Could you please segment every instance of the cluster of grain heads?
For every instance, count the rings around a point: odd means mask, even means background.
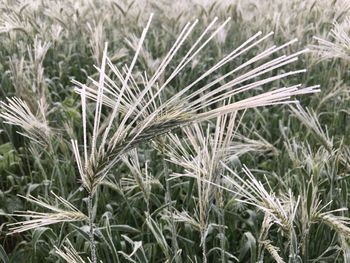
[[[107,56],[107,43],[101,55],[98,53],[101,30],[94,32],[96,39],[90,44],[94,47],[96,59],[102,57],[101,63],[98,69],[99,80],[91,80],[91,84],[84,84],[74,81],[81,99],[83,136],[81,153],[78,140],[72,139],[72,147],[82,184],[88,193],[88,209],[89,235],[91,247],[91,262],[97,263],[93,206],[93,201],[99,186],[113,167],[132,149],[143,143],[165,134],[178,127],[186,126],[195,123],[193,127],[184,130],[197,157],[192,160],[180,160],[175,151],[185,151],[181,146],[177,149],[169,149],[171,162],[188,167],[193,171],[188,170],[197,181],[199,199],[198,204],[199,217],[195,220],[199,227],[203,252],[203,260],[206,261],[205,237],[208,229],[207,216],[210,202],[216,194],[211,185],[218,185],[220,168],[217,161],[223,161],[234,148],[230,148],[236,112],[262,106],[296,103],[292,96],[318,92],[318,86],[302,87],[301,84],[273,89],[241,100],[235,100],[237,95],[263,87],[277,81],[303,73],[306,70],[296,70],[278,73],[280,69],[298,60],[298,56],[308,50],[287,55],[277,56],[278,52],[292,45],[296,39],[279,46],[271,45],[260,51],[260,46],[271,37],[274,33],[263,34],[258,32],[226,55],[186,86],[181,88],[176,94],[169,96],[166,91],[174,79],[179,78],[188,66],[196,67],[192,62],[196,59],[208,48],[208,43],[216,37],[228,23],[230,19],[217,26],[218,18],[214,19],[188,49],[184,47],[199,21],[186,23],[179,35],[168,52],[149,76],[147,71],[140,73],[136,69],[138,58],[144,47],[144,42],[152,20],[151,16],[139,40],[131,64],[118,69]],[[246,203],[256,205],[271,215],[274,221],[286,231],[291,231],[291,223],[298,201],[291,207],[281,202],[268,192],[246,171],[251,181],[245,182],[238,177],[230,182],[245,193],[249,199]],[[12,124],[21,126],[30,125],[31,137],[39,136],[44,130],[38,131],[38,120],[24,105],[21,101],[10,99],[10,106],[2,106],[5,110],[3,117]],[[70,212],[55,209],[55,215],[31,213],[32,217],[39,217],[38,221],[29,221],[27,227],[18,228],[18,231],[32,229],[38,222],[42,225],[55,222],[85,220],[85,216],[74,209]],[[224,75],[215,75],[219,70],[230,65],[232,61],[243,56],[259,48],[259,53],[251,58],[247,59]],[[218,118],[213,139],[207,132],[202,131],[197,122]],[[145,201],[149,200],[149,182],[140,181],[139,174],[134,179],[143,192]],[[88,131],[89,112],[88,100],[95,102],[92,132]],[[161,237],[160,232],[152,218],[148,214],[147,223],[154,235]],[[165,255],[170,260],[170,250],[162,238],[158,238]],[[37,56],[44,53],[48,46],[38,43],[42,52]],[[245,184],[252,192],[242,188],[238,182]],[[200,150],[208,147],[212,150],[204,154]],[[169,139],[174,141],[178,140],[175,135],[170,135]],[[223,257],[225,257],[225,246],[222,242]],[[53,210],[55,208],[46,204],[46,208]],[[180,61],[175,66],[172,61]],[[35,199],[38,205],[44,205]],[[167,77],[163,79],[165,71]]]
[[[100,78],[96,81],[92,80],[92,87],[76,82],[77,90],[81,97],[83,125],[83,158],[81,158],[77,140],[71,141],[83,184],[90,194],[91,201],[98,186],[110,170],[120,159],[127,152],[141,143],[168,132],[177,127],[222,116],[223,115],[255,107],[296,102],[290,97],[297,95],[318,92],[318,86],[303,88],[299,85],[281,88],[232,103],[227,100],[243,92],[248,91],[274,81],[305,72],[305,70],[298,70],[279,74],[256,80],[256,78],[296,61],[298,55],[306,51],[302,51],[291,55],[283,55],[272,60],[264,61],[267,57],[292,44],[295,40],[289,42],[281,46],[272,46],[223,75],[200,87],[199,84],[217,70],[243,54],[257,46],[272,35],[271,33],[261,37],[261,32],[256,34],[227,55],[199,77],[170,98],[164,93],[169,83],[177,76],[181,76],[181,72],[220,31],[229,21],[229,19],[214,29],[217,19],[213,20],[189,49],[185,51],[180,61],[165,80],[160,79],[198,22],[187,23],[177,39],[152,76],[147,76],[146,72],[140,75],[133,75],[133,70],[140,52],[151,22],[152,15],[142,34],[133,59],[130,65],[125,67],[121,70],[115,67],[107,57],[107,45],[104,51],[100,70]],[[86,126],[87,118],[86,101],[88,97],[96,102],[93,131],[91,137],[91,145],[88,145],[88,134]],[[205,221],[206,208],[199,205],[202,237],[206,230]],[[208,201],[210,191],[204,185],[199,184],[200,196],[203,200],[202,204]],[[110,109],[110,114],[103,118],[101,113],[104,105]],[[118,81],[113,80],[107,72],[107,66]],[[209,160],[208,165],[215,163],[215,155]],[[91,226],[91,239],[93,244],[93,230]],[[197,132],[192,137],[193,142],[198,134]],[[248,68],[258,63],[252,70]],[[233,118],[229,127],[233,128]],[[226,102],[223,106],[214,106]],[[226,80],[233,76],[237,76],[232,79]],[[224,81],[227,83],[218,85]]]
[[[243,178],[226,165],[223,164],[227,171],[229,171],[229,176],[224,176],[225,183],[221,188],[235,195],[236,196],[236,200],[242,203],[254,206],[264,213],[264,220],[261,229],[259,240],[259,246],[257,258],[262,262],[264,258],[264,250],[267,250],[272,257],[277,262],[285,262],[279,253],[279,248],[283,249],[284,254],[287,254],[289,259],[293,262],[300,260],[298,242],[296,228],[298,224],[298,215],[300,208],[301,196],[296,197],[295,198],[290,188],[287,195],[279,194],[273,192],[267,180],[266,183],[270,189],[266,189],[263,183],[255,178],[251,172],[245,167],[243,169],[246,179]],[[276,226],[282,237],[285,236],[287,240],[286,245],[278,248],[272,245],[269,236],[273,226]]]
[[[223,164],[225,168],[229,171],[231,176],[226,176],[225,178],[226,184],[233,188],[232,192],[239,197],[240,202],[248,204],[253,205],[265,212],[266,214],[270,215],[273,220],[273,223],[277,224],[282,229],[287,232],[293,228],[293,220],[294,220],[299,202],[299,198],[295,201],[292,197],[288,198],[287,197],[283,198],[275,196],[271,189],[267,190],[261,182],[257,180],[249,170],[245,166],[243,170],[248,179],[246,180],[242,179],[241,176],[234,172],[234,171],[224,164]],[[288,193],[291,195],[291,192]]]
[[[179,178],[191,178],[195,180],[197,188],[197,195],[196,200],[197,206],[194,213],[198,217],[192,217],[188,214],[176,211],[174,215],[176,221],[181,222],[190,223],[200,232],[203,260],[205,263],[207,259],[206,238],[210,229],[214,227],[218,228],[221,234],[220,247],[221,259],[224,263],[230,254],[226,251],[225,236],[225,221],[224,198],[222,190],[214,185],[222,185],[222,172],[223,168],[220,162],[228,163],[235,156],[236,158],[250,151],[255,152],[271,150],[264,142],[257,142],[253,140],[249,140],[241,135],[237,134],[237,122],[236,118],[237,112],[229,114],[225,114],[217,118],[214,124],[209,123],[205,131],[201,124],[195,123],[182,129],[183,139],[176,134],[171,133],[167,136],[168,142],[165,153],[169,162],[183,168],[184,172],[180,173],[173,173],[170,175],[172,180]],[[213,212],[216,203],[220,225],[215,225],[210,222],[210,216]]]
[[[343,242],[348,229],[348,213],[346,208],[340,208],[347,206],[347,187],[345,173],[341,171],[346,165],[348,156],[347,151],[337,147],[338,142],[328,135],[328,131],[321,127],[320,123],[315,113],[310,110],[304,110],[299,105],[296,107],[292,107],[292,111],[302,124],[306,126],[310,132],[302,134],[305,138],[304,142],[299,142],[297,138],[287,138],[286,134],[283,134],[285,147],[293,168],[287,173],[285,184],[294,187],[294,191],[300,195],[300,203],[295,221],[298,239],[299,255],[305,260],[311,257],[312,252],[310,248],[313,244],[313,237],[316,231],[325,231],[324,225],[329,226],[328,230],[333,229],[336,235],[332,232],[335,238],[335,243],[340,245],[338,252],[345,258],[347,257],[348,245]],[[311,139],[316,139],[316,143],[311,146]],[[319,251],[316,255],[322,258]],[[341,212],[341,216],[335,215]],[[324,184],[325,180],[329,183]]]
[[[301,52],[288,56],[284,55],[265,63],[263,59],[296,41],[292,41],[279,47],[272,46],[234,69],[228,73],[210,82],[202,87],[198,87],[198,83],[223,66],[256,46],[272,34],[259,38],[261,32],[255,35],[226,56],[198,78],[172,97],[167,99],[163,93],[167,86],[181,71],[188,64],[228,22],[228,20],[209,35],[210,30],[214,25],[217,19],[215,19],[182,58],[180,62],[164,82],[158,82],[160,76],[165,70],[197,23],[187,24],[169,52],[163,59],[153,76],[142,75],[139,81],[135,81],[132,71],[142,46],[150,21],[143,32],[134,58],[130,66],[124,68],[125,76],[106,58],[106,49],[100,72],[100,79],[93,82],[93,88],[76,82],[79,87],[77,91],[81,94],[84,132],[84,164],[88,168],[86,172],[80,171],[84,185],[93,193],[97,185],[105,176],[108,171],[120,158],[126,151],[141,142],[167,132],[175,127],[193,122],[214,118],[223,114],[249,108],[278,104],[292,103],[290,98],[295,95],[317,92],[319,87],[300,88],[300,85],[281,88],[213,109],[212,106],[238,94],[286,77],[305,72],[301,70],[284,73],[253,82],[256,78],[281,67],[296,61],[298,56]],[[96,102],[95,119],[90,156],[88,158],[86,141],[86,98],[93,98]],[[102,134],[99,129],[102,105],[112,106],[112,111],[105,123],[106,127]],[[107,64],[119,80],[120,86],[109,78],[105,72]],[[259,66],[245,72],[243,70],[257,62],[263,62]],[[234,75],[238,76],[222,85],[215,85]],[[113,126],[116,117],[121,120],[117,128]],[[115,101],[113,106],[112,100],[104,99],[111,95]],[[81,156],[75,151],[79,165]],[[100,145],[96,145],[98,135],[100,139]],[[89,178],[91,171],[95,178]],[[105,144],[109,138],[109,145]],[[140,87],[139,82],[143,83]]]
[[[233,5],[238,14],[242,16],[242,22],[247,28],[245,29],[243,34],[248,35],[256,29],[263,30],[269,30],[273,29],[275,32],[278,39],[285,40],[293,37],[297,37],[302,45],[306,45],[309,44],[309,37],[311,32],[317,35],[323,32],[326,26],[335,18],[342,18],[349,14],[350,6],[349,1],[345,0],[337,0],[333,1],[323,0],[309,0],[305,1],[293,0],[287,2],[282,0],[269,0],[265,1],[252,0],[238,1],[238,5]],[[221,1],[224,2],[233,2],[231,1]]]
[[[85,203],[80,201],[86,193],[79,188],[81,182],[95,194],[92,219],[49,226],[56,234],[61,226],[60,238],[70,239],[73,245],[62,245],[59,237],[55,245],[67,255],[69,262],[80,261],[71,250],[75,248],[85,261],[90,241],[73,226],[87,232],[86,223],[92,222],[99,258],[106,262],[131,261],[176,262],[201,262],[202,258],[235,261],[234,256],[243,255],[241,261],[287,261],[290,248],[301,257],[300,262],[342,262],[350,248],[346,233],[348,211],[333,211],[349,204],[349,105],[350,94],[347,74],[349,55],[349,0],[277,0],[211,1],[75,0],[48,1],[36,0],[0,0],[0,72],[2,97],[1,118],[4,124],[0,131],[0,209],[12,215],[14,210],[22,210],[26,199],[16,198],[16,194],[48,197],[50,189],[82,210]],[[221,173],[222,168],[205,162],[213,156],[237,172],[241,162],[255,169],[251,171],[263,185],[274,202],[283,206],[300,197],[294,224],[296,238],[290,237],[275,218],[281,216],[242,202],[236,205],[235,198],[243,198],[236,193],[230,196],[222,187],[226,186]],[[307,109],[295,104],[291,110],[292,116],[286,116],[284,109],[266,108],[246,112],[244,121],[238,125],[242,113],[234,110],[259,105],[273,93],[245,101],[238,100],[292,83],[322,83],[322,93],[305,99]],[[23,256],[28,262],[37,262],[50,253],[47,248],[54,246],[42,235],[39,242],[32,237],[37,234],[36,229],[7,236],[0,234],[0,258],[4,248],[10,258]],[[215,144],[218,140],[216,125],[231,114],[236,116],[233,141],[225,150],[229,155],[222,155]],[[293,51],[309,43],[314,34],[316,43],[309,48],[319,55],[323,63],[310,63],[309,56],[288,65],[288,58],[296,60]],[[140,47],[139,29],[144,23],[143,19],[151,10],[157,12],[133,66],[124,64]],[[86,176],[76,181],[75,161],[70,150],[70,138],[78,139],[73,149],[82,156],[79,168]],[[92,142],[96,103],[100,95],[101,112],[94,152]],[[84,85],[77,82],[76,89],[82,99],[82,121],[76,95],[70,92],[72,78],[83,83],[88,75],[92,76]],[[185,130],[200,130],[204,139],[193,146]],[[297,71],[300,64],[310,64],[307,74],[290,74],[278,79],[277,74]],[[223,17],[232,16],[232,21],[219,29],[217,16]],[[299,42],[278,49],[273,42],[281,44],[296,36]],[[110,119],[113,120],[103,148],[101,143]],[[130,225],[135,231],[118,230],[118,224]],[[254,35],[259,29],[263,32],[275,31],[274,35]],[[202,36],[201,24],[210,25],[215,20]],[[44,211],[41,207],[36,208],[28,202],[29,210]],[[108,40],[108,56],[104,56],[104,44]],[[314,207],[326,205],[332,199],[331,204],[321,211]],[[279,54],[285,54],[285,66],[278,68],[283,59]],[[186,24],[196,16],[201,22]],[[98,78],[104,72],[103,89]],[[273,155],[254,155],[272,150]],[[151,141],[159,151],[152,149],[146,141]],[[231,54],[228,49],[233,46],[239,47]],[[282,129],[276,132],[276,119]],[[12,131],[17,131],[27,138],[22,138]],[[284,195],[291,188],[294,195]],[[182,34],[174,45],[178,31]],[[268,180],[258,177],[263,172]],[[221,187],[205,182],[205,178]],[[115,119],[110,118],[116,107]],[[13,223],[18,217],[8,217]],[[253,134],[258,140],[247,138]],[[91,63],[98,67],[95,73]],[[262,215],[266,218],[260,227]],[[50,254],[49,262],[55,261]]]
[[[231,114],[226,114],[218,117],[216,122],[214,134],[211,132],[210,125],[205,132],[201,126],[197,123],[182,129],[186,141],[182,141],[176,134],[169,134],[168,139],[169,143],[166,147],[166,153],[170,162],[184,168],[185,173],[175,173],[170,176],[175,177],[190,177],[196,179],[198,198],[196,210],[198,211],[198,229],[200,233],[203,258],[203,262],[207,262],[206,238],[209,226],[209,215],[214,199],[220,204],[223,198],[214,186],[207,182],[219,183],[221,166],[219,164],[219,160],[226,160],[233,154],[231,145],[235,127],[236,113]],[[222,243],[221,251],[224,262],[225,260],[225,245]],[[225,228],[223,224],[221,229]]]

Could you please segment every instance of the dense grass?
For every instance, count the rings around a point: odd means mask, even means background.
[[[349,194],[350,128],[350,100],[348,72],[350,57],[350,34],[349,5],[346,1],[310,0],[306,1],[290,0],[206,2],[178,1],[17,1],[7,0],[0,3],[0,65],[2,114],[0,140],[0,261],[9,262],[87,262],[95,244],[98,262],[350,262]],[[227,25],[178,76],[169,82],[154,108],[172,98],[227,54],[260,30],[265,34],[275,31],[273,36],[225,65],[195,85],[197,89],[238,67],[273,44],[280,45],[298,37],[298,42],[269,56],[269,60],[308,48],[295,62],[252,79],[256,81],[290,71],[306,68],[308,72],[281,79],[211,105],[206,104],[197,111],[181,111],[187,104],[171,105],[157,115],[153,122],[142,133],[129,147],[130,133],[112,149],[107,148],[114,142],[110,136],[106,145],[86,166],[86,176],[80,174],[74,152],[83,156],[84,119],[86,123],[89,144],[93,140],[96,102],[88,99],[84,118],[81,96],[73,89],[82,82],[93,89],[93,79],[100,80],[99,68],[103,68],[105,42],[109,42],[107,57],[120,70],[131,63],[144,28],[152,11],[154,16],[133,70],[135,81],[142,87],[142,74],[152,76],[188,21],[200,20],[189,37],[157,81],[158,87],[165,82],[206,27],[218,16],[220,23],[231,17]],[[225,112],[215,119],[204,115],[227,103],[232,103],[276,88],[300,84],[304,87],[320,84],[321,92],[297,97],[301,104],[252,107],[246,110]],[[25,212],[26,218],[16,216],[21,211],[50,212],[50,207],[42,207],[48,203],[61,209],[56,211],[57,223],[38,227],[34,221],[33,230],[11,229],[11,224],[30,218],[30,212]],[[8,124],[5,113],[18,111],[6,107],[11,96],[22,99],[33,116],[26,122]],[[261,65],[264,61],[256,62],[228,77],[191,100],[200,99],[213,90]],[[112,109],[104,104],[101,111],[101,135],[107,126]],[[116,131],[125,112],[120,112],[111,130]],[[117,75],[105,69],[111,81],[120,85]],[[77,150],[72,146],[71,139],[78,140]],[[78,211],[64,205],[66,201],[75,206]],[[96,144],[102,144],[99,136]]]

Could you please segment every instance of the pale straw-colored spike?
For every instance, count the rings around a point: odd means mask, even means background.
[[[104,95],[107,94],[108,94],[117,98],[119,97],[120,93],[120,88],[116,85],[115,81],[110,78],[109,76],[105,75],[105,79],[104,86],[105,84],[103,98],[108,97]],[[97,99],[99,82],[96,81],[90,77],[88,77],[91,81],[97,88],[98,89],[93,88],[89,88],[90,91],[91,89],[91,93],[95,94],[95,102]],[[130,98],[126,98],[122,97],[122,102],[125,103],[126,101],[126,99],[129,99],[129,103],[131,102],[130,99]],[[115,74],[114,70],[112,68],[113,73]],[[100,73],[100,69],[98,69],[99,74]]]
[[[219,95],[215,97],[215,96],[205,102],[205,103],[200,100],[197,101],[197,106],[193,105],[191,105],[192,107],[192,111],[196,111],[202,108],[207,107],[213,104],[221,101],[243,92],[259,87],[266,84],[289,76],[296,75],[306,72],[305,70],[296,70],[298,71],[293,71],[260,80],[246,85],[244,85],[236,89],[230,90],[225,93]],[[203,96],[203,99],[207,99],[207,96]],[[269,93],[267,92],[266,92],[267,95]],[[261,94],[261,95],[265,94],[265,93]],[[292,86],[295,87],[297,86]]]
[[[294,62],[297,60],[297,56],[305,52],[305,50],[296,53],[289,56],[282,56],[276,59],[267,62],[262,65],[251,70],[244,74],[239,75],[238,77],[232,80],[216,89],[211,92],[207,93],[205,98],[216,94],[232,87],[246,81],[259,76],[265,73],[270,72],[273,70]],[[202,88],[186,97],[187,100],[190,100],[196,96],[200,95],[200,94],[228,76],[247,66],[251,64],[249,60],[248,62],[243,64],[221,77],[206,85]],[[287,72],[287,75],[280,74],[281,78],[284,77],[289,76]],[[293,71],[297,73],[303,73],[303,71]],[[200,99],[204,99],[202,95]]]
[[[349,32],[350,24],[350,17],[346,17],[342,23],[334,22],[333,24],[333,28],[330,32],[330,36],[332,37],[332,41],[322,39],[318,37],[313,37],[318,41],[318,45],[311,45],[311,48],[316,52],[320,53],[321,59],[338,58],[347,59],[345,60],[350,60],[350,36]]]
[[[259,203],[263,210],[271,214],[275,219],[277,223],[281,225],[283,229],[287,230],[291,228],[291,221],[289,220],[290,216],[285,209],[281,202],[279,198],[277,198],[274,194],[270,194],[265,188],[262,183],[255,178],[250,171],[245,165],[243,168],[244,173],[248,176],[249,181],[244,181],[243,185],[246,185],[246,191],[251,191],[256,197]],[[237,176],[234,177],[237,179]]]
[[[107,127],[104,132],[101,144],[101,149],[104,149],[107,137],[109,133],[115,118],[118,112],[120,101],[122,96],[123,96],[125,89],[127,89],[128,82],[132,72],[134,66],[136,62],[143,43],[150,25],[153,17],[153,14],[151,14],[146,26],[143,31],[136,51],[133,59],[130,65],[127,75],[124,80],[123,83],[118,99],[111,115],[109,119],[109,122]],[[119,131],[119,128],[124,126],[124,124],[121,124],[118,128]],[[127,115],[129,111],[125,114]]]
[[[165,69],[177,52],[194,28],[198,22],[198,18],[191,24],[189,21],[184,27],[169,51],[151,78],[148,85],[152,86],[159,77],[160,75]]]
[[[58,206],[52,205],[30,195],[26,197],[19,195],[21,197],[35,204],[51,211],[51,212],[20,211],[13,214],[11,214],[12,216],[21,217],[28,217],[32,219],[7,225],[11,228],[9,234],[18,233],[30,230],[39,227],[53,224],[63,222],[83,221],[88,218],[82,213],[73,205],[63,198],[53,194],[55,198],[59,201],[59,204],[62,204],[66,209],[59,208]]]
[[[261,32],[258,32],[258,33],[251,37],[225,57],[211,68],[204,73],[198,78],[190,84],[184,88],[169,100],[168,104],[174,103],[178,100],[187,92],[200,81],[221,67],[240,55],[245,52],[257,45],[271,35],[272,35],[272,33],[267,35],[264,37],[254,42],[246,48],[244,48],[244,47],[261,35]],[[245,49],[241,50],[243,48]]]
[[[322,142],[330,152],[333,148],[333,139],[329,137],[329,135],[326,128],[326,131],[324,131],[317,117],[315,112],[306,108],[306,110],[304,110],[300,104],[296,104],[296,108],[292,106],[290,107],[295,116],[307,127],[311,129]]]
[[[222,24],[210,35],[208,39],[206,39],[202,45],[197,48],[203,38],[214,24],[216,22],[217,18],[213,18],[215,19],[209,24],[196,41],[192,46],[187,52],[175,69],[174,69],[172,73],[162,85],[154,95],[153,98],[144,106],[146,107],[157,97],[170,82],[171,80],[175,78],[184,67],[190,62],[191,62],[194,57],[211,41],[226,25],[231,19],[232,18],[229,18]],[[191,55],[192,51],[194,53]]]
[[[208,32],[216,22],[219,18],[215,17],[212,22],[211,22],[197,39],[196,41],[187,52],[183,57],[179,64],[177,66],[166,80],[158,90],[157,88],[157,93],[153,94],[144,107],[144,108],[148,108],[149,104],[154,103],[155,99],[155,98],[160,97],[161,92],[172,79],[176,76],[177,76],[180,71],[193,59],[202,48],[204,48],[211,39],[227,24],[230,19],[231,18],[228,19],[213,33],[212,34],[201,46],[197,48],[201,41]],[[154,112],[157,108],[154,104],[153,110]],[[197,50],[193,53],[193,52],[195,49]],[[191,55],[192,52],[193,54]],[[146,84],[145,87],[147,86]]]
[[[103,164],[98,174],[105,174],[125,152],[142,138],[141,133],[145,132],[145,138],[152,138],[149,134],[155,129],[170,120],[180,120],[173,125],[184,123],[195,122],[254,107],[279,104],[292,103],[291,96],[318,91],[314,88],[298,89],[299,85],[286,88],[282,88],[268,92],[240,101],[223,106],[194,116],[198,110],[206,109],[214,103],[226,101],[229,97],[281,78],[304,72],[304,70],[289,72],[231,89],[240,84],[284,66],[297,60],[297,56],[305,51],[303,51],[287,56],[282,56],[262,64],[211,91],[207,92],[210,88],[230,75],[249,67],[255,62],[259,62],[266,57],[288,46],[297,40],[293,40],[279,47],[273,46],[265,50],[246,62],[240,65],[228,74],[213,81],[196,91],[186,96],[185,95],[195,84],[238,56],[256,47],[263,41],[272,35],[272,33],[257,39],[261,32],[255,35],[217,63],[201,76],[174,96],[163,102],[161,93],[169,81],[176,76],[183,68],[211,39],[220,28],[218,29],[201,44],[201,37],[206,36],[206,30],[185,55],[167,80],[163,83],[161,87],[157,87],[157,81],[176,54],[196,25],[197,21],[192,24],[188,23],[182,31],[172,47],[158,67],[152,77],[148,80],[147,75],[141,77],[145,87],[141,92],[136,81],[132,76],[132,70],[142,46],[149,24],[144,29],[131,65],[123,68],[126,78],[115,68],[111,66],[112,70],[122,82],[122,87],[115,90],[120,94],[110,116],[107,128],[104,132],[99,151],[104,153],[107,138],[110,132],[112,123],[119,112],[124,100],[129,100],[131,104],[123,114],[115,133],[111,136],[107,151],[113,155],[107,165]],[[202,167],[207,158],[209,153],[205,152],[196,162]],[[201,169],[214,170],[214,162],[209,168],[201,167]],[[208,137],[199,144],[208,144]],[[198,99],[194,96],[200,95],[203,91],[204,95]],[[104,70],[101,66],[100,74],[105,75]],[[93,138],[98,138],[94,128]],[[222,135],[218,134],[216,140],[222,139]],[[118,144],[117,152],[112,152]],[[163,132],[167,129],[160,129],[159,133]],[[214,148],[219,147],[218,141]],[[96,96],[101,96],[100,91]],[[102,101],[103,96],[98,98]],[[154,120],[156,125],[152,126]]]
[[[297,86],[293,86],[288,88],[282,88],[272,91],[268,92],[258,95],[223,106],[217,108],[206,112],[197,114],[196,117],[197,120],[201,120],[213,118],[218,116],[224,114],[245,109],[253,108],[262,106],[273,105],[277,103],[281,104],[290,103],[289,98],[294,95],[294,92],[297,91]]]
[[[139,94],[139,98],[134,103],[134,104],[125,115],[120,124],[117,130],[113,136],[113,142],[112,147],[115,147],[116,143],[120,140],[122,134],[127,130],[131,128],[134,123],[138,120],[141,115],[141,111],[136,115],[126,129],[125,125],[131,115],[134,111],[137,106],[142,100],[152,87],[155,82],[159,77],[160,75],[165,69],[169,62],[170,62],[196,25],[198,21],[197,19],[187,30],[187,28],[190,24],[188,23],[182,31],[172,47],[161,64],[156,71],[141,94]]]
[[[81,158],[78,146],[78,144],[77,140],[73,140],[72,138],[71,142],[73,151],[80,175],[83,185],[89,189],[90,187],[89,182],[88,184],[89,180],[87,177],[86,172],[85,174],[86,169],[83,169]],[[87,161],[85,164],[86,167],[87,163]],[[85,153],[85,150],[84,151]]]
[[[21,99],[16,97],[7,98],[7,103],[1,101],[0,105],[2,112],[0,113],[0,117],[4,119],[4,123],[21,127],[25,132],[17,132],[20,134],[27,137],[40,144],[47,143],[50,137],[50,132],[51,130],[47,123],[44,112],[40,112],[42,116],[40,118],[33,114],[26,102]],[[41,104],[39,101],[39,110]],[[44,111],[43,107],[40,111]]]
[[[144,103],[140,103],[140,111],[147,103],[147,101],[150,101],[154,96],[153,89],[150,89],[148,93],[146,94],[148,95],[147,98],[144,99]],[[156,110],[158,106],[156,100],[152,100],[152,102],[147,113],[143,114],[144,115],[148,115],[152,112]],[[142,82],[144,87],[146,87],[148,82],[149,82],[146,71],[145,73],[141,75]],[[163,98],[159,97],[159,102],[161,106],[162,104],[162,99]],[[158,88],[158,85],[157,86]]]
[[[81,101],[82,113],[83,131],[83,138],[84,156],[84,161],[85,171],[87,170],[88,160],[88,155],[87,136],[87,129],[86,124],[87,120],[86,107],[86,88],[84,84],[81,91]],[[75,149],[78,150],[77,143],[76,141],[75,144]],[[75,158],[79,157],[79,152],[77,156],[75,153]],[[85,172],[84,171],[80,171],[81,175]]]
[[[223,86],[225,87],[230,87],[234,85],[250,79],[272,70],[290,63],[294,62],[297,56],[307,51],[305,50],[286,56],[284,55],[272,60],[265,63],[251,70],[244,74],[240,75],[236,78]],[[275,46],[264,51],[260,53],[234,69],[204,86],[191,94],[185,99],[190,100],[199,95],[209,88],[222,81],[229,76],[231,76],[238,71],[246,67],[251,65],[251,64],[260,60],[263,58],[276,52],[282,48],[295,42],[295,40],[287,43],[286,44],[276,48]],[[263,70],[261,74],[256,74],[262,70]]]
[[[129,107],[132,105],[133,101],[135,101],[136,97],[135,96],[132,92],[125,92],[128,91],[127,89],[122,92],[122,87],[119,88],[116,84],[115,81],[111,80],[109,77],[105,79],[111,84],[115,91],[115,93],[114,95],[116,98],[121,97],[121,102]],[[108,63],[109,67],[115,75],[121,75],[121,74],[117,68],[109,61]],[[122,78],[121,83],[124,83],[125,80],[121,77],[119,78]],[[115,106],[115,101],[114,104]],[[116,106],[112,107],[113,108]]]
[[[99,128],[101,119],[102,101],[104,89],[105,65],[106,66],[107,51],[108,45],[109,44],[105,43],[102,60],[98,88],[97,98],[95,111],[94,124],[93,128],[92,141],[90,157],[91,160],[94,160],[96,156],[96,145],[98,133]]]

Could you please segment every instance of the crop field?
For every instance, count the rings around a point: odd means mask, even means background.
[[[0,0],[0,263],[121,263],[125,262],[146,263],[276,262],[297,263],[350,262],[350,114],[350,0],[174,0]]]

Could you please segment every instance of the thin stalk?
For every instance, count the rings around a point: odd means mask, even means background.
[[[207,263],[207,253],[206,242],[206,238],[207,224],[203,221],[205,220],[201,214],[200,217],[200,221],[201,227],[200,231],[202,246],[202,255],[203,259],[202,261],[203,263]],[[200,206],[201,208],[201,202],[199,202]]]
[[[51,147],[50,154],[52,158],[53,164],[54,162],[51,178],[53,177],[55,170],[58,173],[56,177],[57,177],[59,182],[60,188],[60,192],[63,197],[66,198],[66,194],[65,187],[63,181],[64,181],[63,176],[63,174],[59,164],[59,160],[57,155],[54,152],[52,146]]]
[[[97,263],[96,250],[96,245],[94,237],[94,226],[93,207],[93,194],[91,193],[89,193],[88,200],[88,207],[89,225],[89,235],[91,250],[91,262],[93,263]]]
[[[263,263],[264,256],[264,252],[263,245],[260,243],[259,242],[258,249],[258,255],[257,257],[258,261],[256,262],[260,263]]]
[[[297,262],[298,255],[297,252],[297,240],[295,232],[291,229],[290,232],[290,248],[289,259],[289,263],[292,263]]]
[[[202,245],[202,251],[203,263],[207,263],[207,259],[206,244],[205,231],[206,233],[205,229],[201,229],[201,233]]]
[[[206,207],[205,202],[203,199],[202,188],[202,182],[200,181],[197,182],[198,187],[199,205],[200,229],[200,233],[202,245],[202,249],[203,263],[207,263],[206,250],[206,233],[207,227],[205,214],[206,210],[204,207]]]
[[[304,246],[304,251],[303,255],[304,261],[305,262],[309,261],[309,252],[308,254],[309,250],[309,230],[308,228],[305,232],[304,237],[304,241],[303,248]]]
[[[221,225],[220,230],[221,235],[220,239],[221,257],[221,262],[224,263],[226,262],[225,247],[225,229],[224,225],[225,223],[225,219],[224,202],[223,193],[221,189],[218,190],[219,209],[219,224]]]
[[[168,207],[171,216],[170,219],[171,228],[172,242],[172,248],[176,263],[180,263],[181,262],[181,258],[179,257],[177,253],[179,249],[178,246],[177,240],[176,233],[175,221],[173,217],[173,210],[171,196],[171,187],[169,179],[169,176],[168,165],[165,159],[165,154],[164,147],[165,143],[164,139],[161,139],[162,160],[163,165],[165,182],[166,185],[165,202],[170,205]]]

